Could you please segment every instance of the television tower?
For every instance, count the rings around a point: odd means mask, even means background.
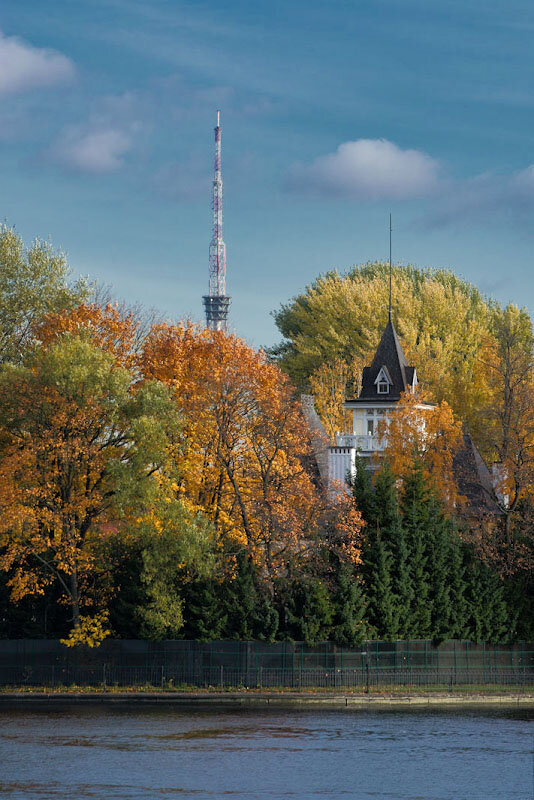
[[[213,226],[212,237],[209,248],[209,294],[203,297],[207,327],[213,330],[221,330],[226,331],[230,299],[226,294],[226,247],[222,237],[222,186],[221,163],[221,138],[220,111],[217,111],[217,124],[215,128],[215,153],[213,191]]]

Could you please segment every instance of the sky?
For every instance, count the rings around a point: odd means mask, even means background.
[[[393,217],[393,262],[449,268],[495,298],[534,309],[534,49],[534,9],[530,0],[402,0],[194,0],[23,0],[2,0],[0,7],[0,216],[26,239],[45,238],[66,252],[74,275],[83,274],[110,287],[117,298],[157,308],[166,318],[203,320],[201,296],[207,292],[215,111],[221,109],[224,195],[224,237],[227,247],[227,291],[232,297],[230,328],[258,347],[280,340],[271,314],[324,272],[389,257],[389,212]]]

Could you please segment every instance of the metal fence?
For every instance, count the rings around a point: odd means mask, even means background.
[[[0,686],[37,686],[55,688],[63,686],[122,687],[130,686],[166,689],[190,686],[226,689],[234,687],[350,689],[392,686],[409,687],[425,686],[454,687],[471,685],[534,686],[534,644],[492,645],[450,641],[437,646],[428,641],[368,642],[355,649],[341,648],[331,643],[309,646],[303,643],[217,642],[170,641],[158,643],[128,640],[108,640],[98,648],[67,648],[54,640],[12,640],[0,642]]]

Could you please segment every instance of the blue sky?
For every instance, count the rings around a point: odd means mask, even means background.
[[[3,0],[0,17],[0,214],[26,238],[48,238],[67,252],[73,270],[111,285],[117,297],[159,308],[167,317],[202,319],[201,296],[207,289],[211,217],[210,194],[215,110],[222,109],[224,213],[232,328],[256,345],[273,343],[279,338],[269,313],[325,270],[388,257],[388,212],[393,214],[395,262],[451,268],[503,302],[512,301],[534,309],[534,160],[532,131],[534,127],[534,12],[530,0],[450,0],[430,3],[411,0],[273,0],[269,2],[150,0]]]

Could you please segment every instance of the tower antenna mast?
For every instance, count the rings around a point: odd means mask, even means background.
[[[392,321],[392,216],[390,212],[389,219],[389,320]]]
[[[213,219],[212,236],[209,248],[209,294],[203,297],[207,327],[213,330],[227,330],[227,324],[230,301],[230,297],[226,295],[226,247],[222,237],[222,184],[221,161],[221,136],[220,111],[217,110],[217,123],[215,129],[215,153],[212,206],[213,210]]]

